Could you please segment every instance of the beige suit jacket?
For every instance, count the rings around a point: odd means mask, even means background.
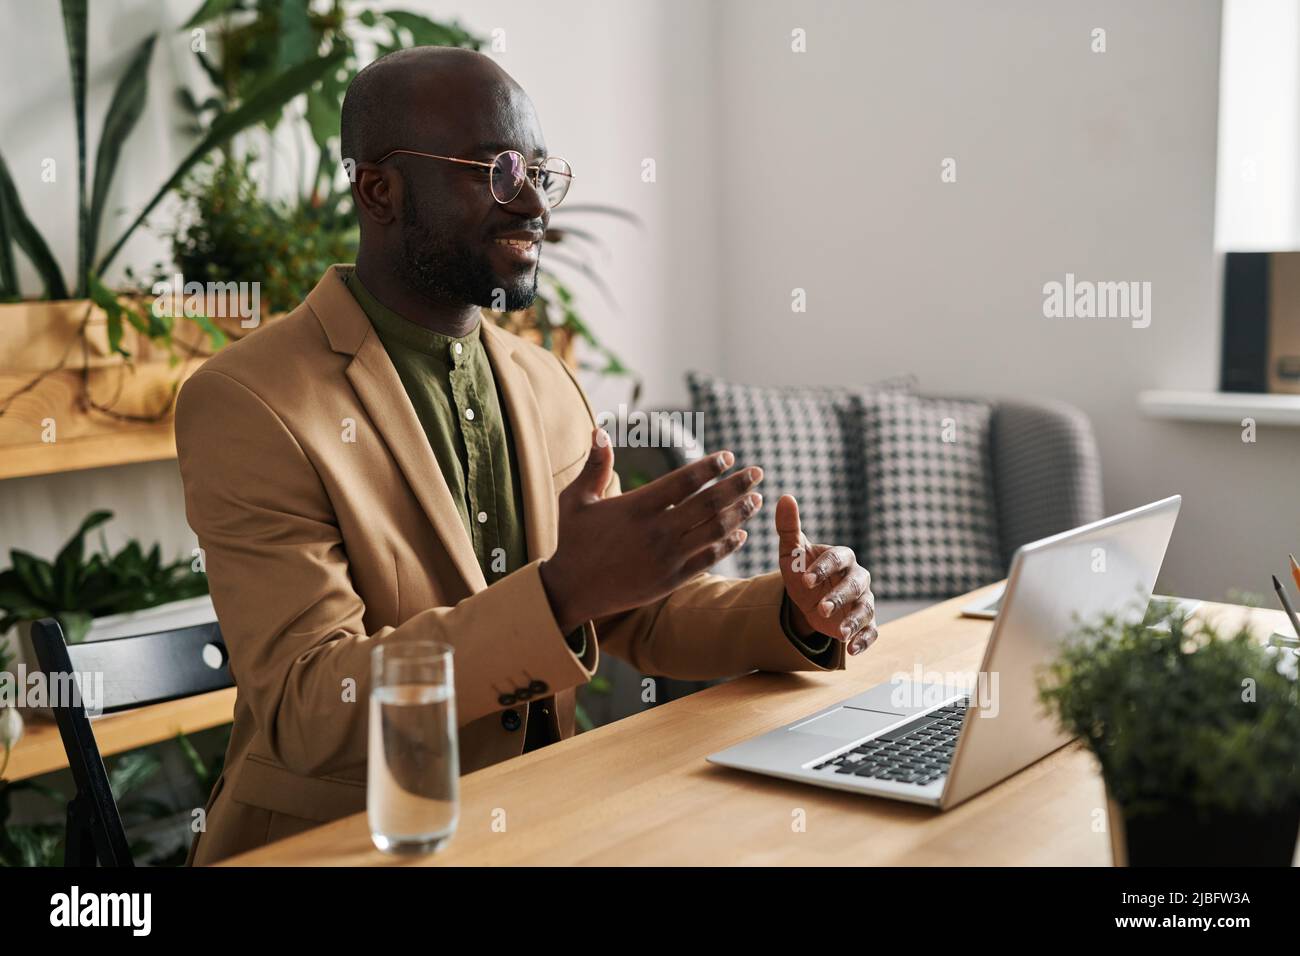
[[[521,754],[528,707],[502,705],[501,695],[541,680],[553,740],[574,735],[574,691],[594,674],[601,650],[614,653],[644,674],[693,679],[724,677],[754,670],[820,670],[791,644],[778,623],[783,586],[778,572],[740,582],[702,574],[662,601],[586,625],[586,656],[577,658],[558,629],[540,578],[539,565],[557,545],[557,495],[580,471],[588,455],[593,415],[569,368],[548,352],[485,322],[482,335],[511,423],[521,477],[529,564],[489,588],[430,446],[385,349],[334,266],[295,311],[218,353],[187,381],[178,399],[176,433],[189,524],[198,538],[237,688],[234,723],[225,769],[207,805],[205,825],[190,860],[206,864],[365,808],[370,650],[380,641],[438,640],[454,647],[455,696],[462,773]],[[832,668],[845,666],[839,642]]]

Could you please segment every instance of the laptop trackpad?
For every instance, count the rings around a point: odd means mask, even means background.
[[[847,741],[872,734],[899,722],[903,715],[856,709],[845,707],[840,707],[821,716],[790,728],[792,732],[836,738]]]

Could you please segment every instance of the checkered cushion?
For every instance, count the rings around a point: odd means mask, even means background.
[[[776,502],[782,494],[790,493],[798,499],[803,530],[812,541],[844,543],[857,548],[862,539],[865,472],[862,457],[862,389],[739,385],[694,372],[686,374],[694,409],[702,413],[703,445],[708,452],[729,449],[736,455],[738,466],[758,464],[766,473],[759,490],[765,499],[761,511],[744,525],[750,536],[729,569],[743,578],[777,569],[779,541],[774,518]]]
[[[882,392],[864,397],[864,451],[867,493],[866,514],[866,565],[872,572],[872,588],[878,599],[947,598],[999,579],[1003,574],[998,541],[990,441],[991,405],[981,402],[924,398],[896,392]]]

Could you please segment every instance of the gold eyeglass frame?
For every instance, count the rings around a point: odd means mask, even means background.
[[[460,164],[492,169],[501,156],[513,153],[525,162],[525,170],[532,175],[525,176],[544,197],[545,191],[540,184],[540,174],[543,168],[541,164],[527,165],[525,157],[518,150],[508,149],[497,153],[490,162],[478,161],[427,153],[408,149],[398,148],[390,151],[376,161],[376,165],[381,164],[394,155],[404,154],[436,159]],[[549,209],[557,208],[563,201],[572,185],[574,178],[571,165],[563,157],[548,156],[543,162],[555,159],[561,160],[570,171],[566,173],[548,170],[551,175],[564,176],[569,180],[569,184],[559,202],[553,204],[547,199]],[[518,191],[508,200],[502,201],[489,186],[489,191],[496,203],[504,205],[514,201],[522,191],[523,183],[521,182]]]

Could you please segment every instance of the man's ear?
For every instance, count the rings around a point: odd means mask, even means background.
[[[387,225],[397,220],[401,205],[403,184],[400,172],[391,166],[381,166],[371,163],[361,163],[356,166],[352,189],[355,202],[360,215],[378,225]]]

